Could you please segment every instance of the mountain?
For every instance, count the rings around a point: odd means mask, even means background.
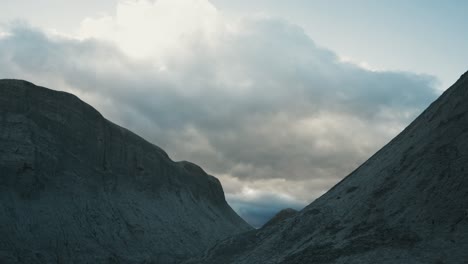
[[[468,259],[468,73],[465,74],[400,134],[348,176],[325,194],[291,217],[261,229],[252,231],[228,238],[211,249],[202,258],[190,263],[281,263],[285,264],[300,263],[430,263],[438,264],[467,263]]]
[[[73,95],[36,86],[28,82],[15,80],[0,80],[0,263],[177,263],[199,254],[219,240],[238,233],[252,229],[227,205],[220,181],[206,173],[198,166],[189,162],[175,162],[161,149],[129,131],[110,122],[94,109]]]
[[[297,213],[297,210],[291,208],[287,208],[282,210],[281,210],[262,226],[262,228],[266,228],[266,227],[278,224],[278,223],[287,219],[293,216]]]

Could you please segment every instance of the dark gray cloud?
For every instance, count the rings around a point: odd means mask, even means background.
[[[6,29],[9,33],[0,37],[0,77],[25,79],[53,88],[74,92],[89,102],[110,119],[135,131],[166,150],[174,158],[194,161],[221,179],[234,207],[253,223],[259,224],[282,207],[301,207],[338,181],[394,136],[436,97],[433,77],[403,72],[371,71],[343,61],[331,51],[318,46],[298,27],[279,20],[262,18],[240,20],[235,31],[223,31],[217,34],[215,45],[194,35],[186,40],[183,52],[173,52],[157,58],[145,59],[131,57],[111,42],[94,39],[81,40],[57,35],[51,35],[25,25],[10,26]],[[262,194],[250,196],[244,191],[247,185]]]

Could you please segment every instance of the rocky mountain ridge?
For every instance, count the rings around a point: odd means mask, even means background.
[[[177,263],[199,254],[216,242],[231,235],[250,230],[250,226],[235,213],[226,202],[220,182],[214,177],[207,174],[198,166],[189,162],[175,162],[161,149],[129,131],[108,121],[94,109],[71,94],[51,90],[18,80],[0,80],[0,263]]]

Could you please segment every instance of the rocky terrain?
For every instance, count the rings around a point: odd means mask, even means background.
[[[275,225],[293,216],[297,213],[297,210],[291,208],[288,208],[284,209],[279,212],[263,225],[262,228],[265,228],[269,226]]]
[[[302,210],[290,217],[259,229],[228,238],[208,251],[205,256],[189,263],[249,263],[282,263],[286,264],[299,263],[429,263],[437,264],[451,263],[468,263],[468,73],[465,74],[398,136],[329,191]]]
[[[217,179],[207,174],[198,166],[189,162],[173,162],[165,152],[129,131],[106,120],[96,110],[72,95],[43,88],[24,81],[10,80],[0,80],[0,263],[177,263],[199,254],[219,240],[252,229],[226,203],[222,187]]]

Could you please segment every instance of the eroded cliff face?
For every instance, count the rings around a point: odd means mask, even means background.
[[[290,218],[258,230],[245,233],[229,238],[213,247],[204,257],[190,263],[343,263],[466,263],[468,259],[468,72],[462,77],[397,137],[342,181],[321,197]]]
[[[129,131],[106,120],[93,108],[72,95],[43,88],[24,81],[10,80],[0,80],[0,263],[177,263],[199,254],[222,238],[252,229],[226,203],[220,182],[214,177],[206,174],[200,167],[189,162],[173,162],[164,151]]]

